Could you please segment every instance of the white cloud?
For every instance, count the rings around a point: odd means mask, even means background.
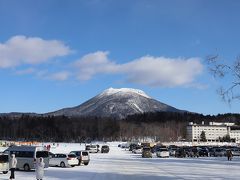
[[[193,82],[196,76],[202,72],[202,66],[198,58],[194,58],[184,59],[180,58],[174,59],[162,57],[156,57],[147,56],[137,59],[129,63],[122,65],[122,72],[126,73],[129,81],[141,84],[155,86],[169,87],[186,85]]]
[[[96,51],[98,52],[88,54],[84,56],[79,60],[74,63],[74,66],[78,67],[78,68],[80,71],[77,76],[79,80],[88,80],[92,78],[95,74],[102,73],[116,73],[118,70],[118,65],[113,62],[110,61],[107,56],[108,54],[108,52]]]
[[[165,87],[186,86],[191,84],[195,81],[196,77],[202,73],[203,67],[201,63],[199,58],[175,58],[177,59],[172,58],[145,56],[134,60],[124,64],[118,64],[108,59],[108,52],[97,51],[97,52],[88,54],[84,56],[79,60],[75,64],[78,70],[78,79],[83,80],[87,80],[91,79],[94,75],[101,74],[120,74],[125,76],[126,80],[135,83],[146,85],[154,86]]]
[[[4,43],[0,43],[0,68],[4,68],[15,67],[24,64],[31,64],[29,65],[43,63],[54,57],[63,56],[67,55],[71,52],[70,48],[66,46],[63,42],[56,40],[46,40],[36,37],[14,36]]]
[[[97,52],[91,53],[84,56],[73,64],[77,71],[76,75],[79,80],[84,81],[89,80],[95,76],[101,74],[121,75],[129,82],[131,82],[146,85],[163,87],[188,86],[194,86],[196,77],[202,73],[203,67],[199,58],[171,58],[161,57],[145,56],[131,61],[127,63],[119,64],[113,61],[108,58],[108,52],[98,51]],[[65,56],[71,53],[70,48],[60,41],[56,40],[46,40],[36,37],[14,36],[4,43],[0,43],[0,68],[10,68],[22,65],[27,65],[31,67],[25,69],[16,71],[16,74],[20,75],[25,74],[34,74],[38,77],[45,79],[57,80],[62,81],[67,80],[75,72],[64,71],[53,73],[49,73],[48,70],[38,70],[30,66],[43,63],[44,63],[55,57]]]

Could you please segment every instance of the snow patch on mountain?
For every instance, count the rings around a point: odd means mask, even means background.
[[[122,94],[129,93],[134,93],[145,97],[151,99],[151,97],[147,95],[144,91],[138,89],[128,88],[121,88],[117,89],[113,88],[110,88],[105,90],[104,89],[103,93],[100,94],[100,96],[107,96],[119,93],[124,93]]]

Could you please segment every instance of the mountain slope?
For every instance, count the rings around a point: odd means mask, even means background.
[[[47,114],[48,115],[52,115],[57,116],[61,115],[70,116],[91,116],[110,117],[123,118],[129,115],[138,113],[151,112],[161,111],[172,112],[182,112],[182,111],[170,106],[153,99],[143,92],[143,91],[135,89],[125,88],[117,89],[109,88],[102,93],[94,97],[82,104],[78,106],[70,108],[66,108]]]

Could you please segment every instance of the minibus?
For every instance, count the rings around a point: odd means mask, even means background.
[[[11,155],[14,154],[17,159],[17,169],[22,169],[26,171],[28,171],[31,169],[35,169],[35,163],[36,159],[41,157],[44,159],[45,167],[46,168],[50,167],[49,166],[49,152],[45,150],[45,148],[44,147],[32,146],[12,146],[8,148],[3,152],[8,154],[9,160],[11,160]]]

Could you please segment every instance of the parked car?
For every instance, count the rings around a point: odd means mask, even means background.
[[[151,152],[152,154],[156,152],[156,145],[152,145],[154,146],[150,146]]]
[[[83,165],[88,165],[90,161],[90,159],[89,152],[87,151],[71,151],[70,154],[75,154],[77,156],[79,163],[78,161],[78,165],[85,164]]]
[[[231,148],[232,155],[235,156],[240,156],[240,148]]]
[[[101,149],[101,153],[109,153],[110,149],[108,145],[102,145]]]
[[[157,147],[156,149],[156,153],[157,157],[165,158],[169,157],[169,150],[165,147]]]
[[[136,148],[132,150],[132,153],[137,154],[142,154],[142,147],[139,145],[135,147]]]
[[[90,145],[85,145],[85,150],[88,151],[90,150]]]
[[[210,147],[209,150],[209,155],[210,157],[214,156],[215,151],[215,147]]]
[[[142,158],[152,158],[151,148],[149,147],[144,147],[142,151]]]
[[[9,161],[8,154],[0,154],[0,170],[3,174],[7,174],[9,170]]]
[[[77,158],[78,157],[74,154],[55,154],[50,158],[49,163],[49,165],[52,166],[59,166],[63,168],[64,167],[71,167],[69,166],[73,167],[77,165],[78,165],[79,161]]]
[[[122,148],[126,148],[124,149],[130,148],[130,144],[128,143],[124,143],[120,144],[121,149]]]
[[[89,151],[91,153],[98,153],[99,150],[97,145],[93,144],[89,145],[86,145],[85,150]]]
[[[184,148],[182,147],[181,147],[177,149],[175,153],[175,157],[183,158],[186,157],[186,152]]]
[[[183,147],[184,151],[185,151],[186,157],[193,157],[193,154],[192,147]]]
[[[176,147],[173,147],[169,149],[169,155],[171,156],[175,156],[175,153],[177,149]]]
[[[201,150],[200,148],[198,152],[199,156],[207,156],[208,157],[209,156],[209,152],[207,148],[201,148]]]
[[[129,151],[132,151],[139,145],[135,143],[131,143],[129,147]]]
[[[217,157],[220,156],[220,157],[225,156],[226,152],[226,149],[220,148],[215,148],[213,154],[213,156]]]
[[[185,146],[184,150],[185,150],[186,157],[199,157],[199,148],[197,147],[190,147],[186,148]]]

